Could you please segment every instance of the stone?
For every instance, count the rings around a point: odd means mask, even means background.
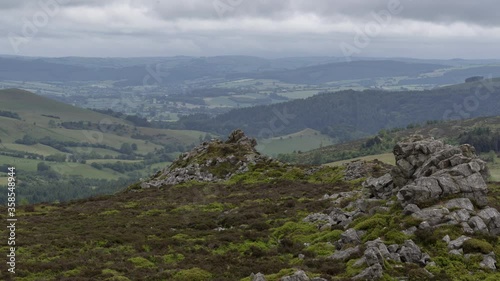
[[[360,247],[358,246],[350,248],[348,248],[348,249],[336,251],[336,252],[328,258],[335,260],[347,261],[352,258],[352,257],[360,254],[361,252]]]
[[[251,281],[266,281],[265,277],[264,275],[260,273],[254,274],[252,273],[250,277]]]
[[[369,190],[371,197],[374,197],[380,199],[387,199],[391,197],[392,196],[393,186],[393,182],[391,174],[388,173],[382,176],[383,177],[375,178],[371,177],[366,180],[362,185]]]
[[[445,203],[445,207],[449,209],[463,209],[471,211],[474,211],[474,206],[472,202],[471,202],[469,198],[455,198],[457,199],[452,199]]]
[[[365,269],[360,273],[352,278],[352,280],[376,280],[382,277],[383,273],[383,269],[381,265],[380,264],[376,264],[374,265],[369,267]]]
[[[412,217],[419,219],[423,221],[427,221],[431,226],[439,224],[446,221],[445,217],[449,214],[449,210],[445,208],[437,207],[429,207],[431,208],[426,208],[419,211],[413,214],[412,213]]]
[[[420,211],[420,209],[417,205],[413,204],[409,204],[404,208],[403,213],[405,215],[410,215],[414,213],[416,213]]]
[[[462,248],[464,242],[472,238],[463,235],[458,238],[449,242],[448,244],[448,248],[451,249],[457,249]]]
[[[477,215],[482,218],[484,222],[488,227],[490,234],[495,236],[500,235],[500,212],[494,208],[489,207],[480,211]]]
[[[451,239],[449,235],[447,235],[443,237],[442,240],[443,241],[448,244],[450,243]]]
[[[474,231],[467,222],[462,222],[461,224],[463,232],[464,232],[464,234],[470,235],[474,234]]]
[[[279,166],[285,165],[266,156],[261,155],[255,148],[256,144],[256,140],[248,137],[240,130],[235,130],[229,136],[225,143],[220,140],[213,140],[209,142],[205,142],[194,148],[189,152],[181,154],[169,167],[157,173],[150,179],[141,183],[139,187],[143,188],[160,187],[168,185],[175,185],[189,181],[212,182],[218,182],[229,179],[233,176],[248,171],[249,165],[254,165],[258,163],[266,164],[274,162]],[[218,167],[223,167],[223,172],[216,176],[210,172]],[[215,156],[211,154],[213,150],[221,152]],[[229,167],[226,166],[229,162]]]
[[[464,209],[460,209],[456,211],[454,211],[447,216],[445,218],[449,220],[453,220],[457,222],[456,224],[463,222],[467,222],[470,218],[470,216],[469,211],[468,211]]]
[[[473,230],[474,232],[487,233],[488,231],[487,225],[484,222],[479,216],[474,216],[469,219],[468,223]]]
[[[461,256],[463,255],[463,251],[462,249],[456,250],[458,249],[452,249],[454,250],[450,250],[449,253],[451,255],[456,255]]]
[[[397,244],[393,244],[389,246],[388,245],[388,249],[390,253],[396,253],[398,251],[399,247],[399,245]]]
[[[309,214],[305,219],[304,217],[303,221],[306,222],[312,223],[320,221],[325,222],[332,222],[332,220],[329,215],[328,215],[321,213],[312,213],[314,214]]]
[[[341,234],[340,239],[345,244],[351,244],[349,243],[360,244],[361,242],[361,240],[359,236],[357,231],[354,229],[352,228],[347,230]]]
[[[419,247],[411,240],[406,240],[399,252],[400,257],[403,262],[418,263],[422,263],[422,253]]]
[[[282,277],[280,280],[283,281],[310,281],[310,280],[307,275],[306,275],[304,271],[300,270],[296,272],[293,275],[289,276]]]
[[[440,141],[432,139],[425,139],[420,136],[412,136],[408,140],[398,143],[393,150],[396,160],[396,166],[391,173],[395,187],[398,191],[397,196],[399,202],[404,206],[411,204],[419,205],[432,202],[452,196],[458,198],[449,200],[445,205],[446,208],[456,209],[474,210],[473,200],[478,206],[484,206],[487,202],[487,187],[485,181],[487,170],[485,163],[476,156],[475,151],[471,146],[456,146],[446,145]]]
[[[483,259],[481,263],[480,261],[480,266],[484,268],[486,268],[492,270],[496,270],[496,259],[491,255],[483,255]]]

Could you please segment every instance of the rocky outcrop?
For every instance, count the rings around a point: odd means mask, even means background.
[[[204,142],[187,153],[181,154],[177,160],[173,162],[171,166],[159,172],[151,179],[141,184],[141,188],[159,187],[167,185],[174,185],[190,181],[213,182],[230,179],[233,175],[248,171],[250,165],[254,165],[260,163],[269,163],[275,161],[268,157],[260,154],[255,148],[257,144],[256,140],[248,137],[240,130],[234,130],[225,142],[216,139],[209,142]]]
[[[488,173],[485,162],[478,158],[473,147],[469,145],[453,146],[444,144],[441,140],[425,139],[419,136],[414,136],[406,141],[398,143],[393,150],[396,160],[396,168],[391,172],[394,185],[397,190],[398,200],[404,205],[412,203],[416,204],[429,203],[448,197],[468,197],[480,206],[486,206],[487,187],[485,181]]]

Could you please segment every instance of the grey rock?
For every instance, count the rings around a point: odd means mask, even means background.
[[[265,276],[261,273],[254,274],[252,273],[250,277],[251,280],[254,281],[266,281]]]
[[[445,207],[449,209],[463,209],[471,211],[474,211],[474,206],[470,200],[469,198],[455,198],[457,199],[452,199],[445,203]]]
[[[336,251],[333,255],[329,257],[330,259],[337,260],[346,261],[352,258],[353,256],[358,255],[361,253],[360,247],[359,246],[355,246],[357,247],[354,247],[343,250]]]
[[[445,217],[449,214],[449,210],[445,208],[441,208],[431,207],[430,208],[426,208],[419,211],[411,215],[415,218],[425,221],[427,221],[431,226],[446,222],[446,218]]]
[[[458,249],[462,247],[464,242],[472,238],[463,235],[458,238],[449,242],[448,244],[448,248],[451,249]]]
[[[417,231],[417,227],[413,226],[414,227],[411,227],[402,231],[405,235],[411,236],[412,235]]]
[[[478,216],[482,218],[484,222],[488,227],[491,235],[500,235],[500,212],[494,208],[489,207],[483,210],[478,213]]]
[[[462,256],[463,254],[463,250],[461,249],[452,249],[454,250],[450,250],[449,253],[451,255],[455,255]]]
[[[448,244],[450,244],[448,243],[452,240],[451,239],[449,235],[447,235],[443,237],[442,240],[443,241]]]
[[[403,213],[405,215],[410,215],[414,213],[416,213],[420,211],[420,209],[417,205],[413,204],[409,204],[404,208]]]
[[[357,275],[353,277],[352,276],[352,280],[375,280],[381,278],[383,274],[383,269],[381,265],[380,264],[376,264],[367,268]]]
[[[311,223],[320,221],[325,222],[333,222],[331,218],[327,215],[322,213],[312,213],[314,214],[309,214],[307,217],[303,219],[304,222],[308,222]]]
[[[430,222],[424,221],[420,223],[418,228],[421,229],[428,229],[432,227],[429,223]]]
[[[382,199],[386,199],[391,197],[393,192],[393,183],[392,176],[388,173],[378,178],[369,177],[363,184],[363,187],[367,188],[371,196],[377,198]]]
[[[465,145],[459,147],[447,145],[440,141],[432,139],[425,139],[420,136],[414,136],[408,140],[397,144],[393,151],[396,158],[396,167],[391,173],[397,191],[397,197],[402,205],[428,203],[451,196],[465,197],[449,201],[444,207],[451,208],[458,208],[472,211],[474,207],[471,201],[463,198],[469,198],[482,207],[487,203],[486,197],[487,189],[485,178],[487,172],[485,162],[478,158],[473,147]]]
[[[464,234],[470,235],[474,234],[474,231],[467,222],[462,222],[461,224],[463,232],[464,232]]]
[[[393,244],[389,246],[388,245],[388,249],[390,253],[396,253],[398,251],[399,247],[399,245],[397,244]]]
[[[474,232],[478,232],[487,233],[488,231],[487,225],[484,222],[479,216],[474,216],[469,219],[468,223],[472,228]]]
[[[304,271],[300,270],[296,272],[293,275],[289,276],[282,277],[280,280],[283,281],[310,281],[310,280],[307,275],[306,275]]]
[[[483,259],[481,263],[480,261],[480,266],[484,268],[486,268],[492,270],[496,270],[496,259],[491,255],[483,255]]]
[[[340,239],[344,244],[348,244],[352,243],[356,244],[360,244],[361,242],[360,236],[359,236],[357,231],[354,229],[352,228],[347,230],[341,234]]]
[[[445,218],[449,220],[453,220],[457,222],[457,224],[463,222],[467,222],[470,218],[470,216],[469,211],[468,211],[464,209],[460,209],[455,211],[454,211],[447,216]]]
[[[316,277],[314,278],[312,278],[311,281],[329,281],[323,278],[317,277]]]
[[[419,247],[411,240],[406,240],[399,252],[400,257],[401,255],[401,259],[403,262],[418,263],[422,263],[422,257],[423,259],[422,253]]]

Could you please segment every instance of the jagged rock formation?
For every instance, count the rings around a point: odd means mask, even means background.
[[[474,148],[468,145],[455,146],[447,145],[440,141],[416,136],[397,144],[394,150],[397,165],[391,172],[379,177],[370,177],[362,184],[367,193],[336,194],[324,196],[323,200],[331,200],[334,205],[338,206],[341,200],[348,198],[352,200],[346,207],[334,207],[322,213],[309,214],[304,221],[316,224],[320,230],[341,227],[346,230],[340,235],[340,239],[333,243],[338,250],[329,258],[342,263],[355,259],[354,267],[364,266],[363,271],[352,277],[352,280],[375,280],[382,277],[384,270],[384,261],[392,261],[398,263],[413,263],[423,267],[427,265],[435,265],[429,255],[423,252],[415,242],[409,239],[402,244],[387,244],[380,238],[362,243],[366,231],[352,228],[356,218],[381,212],[387,212],[391,204],[399,204],[404,208],[402,215],[413,217],[420,225],[401,230],[403,234],[411,236],[418,230],[434,230],[440,227],[455,225],[461,226],[464,235],[453,240],[447,235],[442,239],[448,244],[449,255],[463,255],[467,260],[471,254],[464,255],[464,247],[472,237],[466,235],[485,234],[496,236],[500,234],[500,212],[496,209],[488,206],[486,178],[488,174],[485,163],[476,156]],[[347,166],[349,180],[358,176],[367,175],[366,168],[359,161]],[[494,253],[483,253],[479,266],[491,270],[496,270],[496,259]],[[423,268],[423,274],[431,278],[432,274]],[[381,200],[387,201],[387,207],[380,205]]]
[[[166,185],[173,185],[194,180],[205,182],[216,182],[229,179],[231,176],[248,171],[249,165],[255,165],[261,163],[268,163],[276,161],[266,156],[261,155],[255,148],[257,144],[256,140],[248,137],[240,130],[234,130],[225,142],[217,139],[210,142],[205,142],[196,147],[188,153],[181,154],[178,159],[170,166],[164,170],[159,172],[148,181],[141,184],[141,188],[158,187]]]
[[[485,181],[488,174],[485,162],[478,158],[473,147],[469,145],[453,146],[445,144],[439,140],[424,139],[418,135],[408,140],[397,144],[394,149],[394,153],[396,160],[396,167],[392,172],[393,183],[398,190],[398,200],[403,204],[419,204],[432,202],[436,200],[454,196],[466,197],[472,199],[478,206],[486,206],[487,187]]]

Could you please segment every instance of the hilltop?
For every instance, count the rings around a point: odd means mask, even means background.
[[[247,164],[247,170],[235,173],[233,167],[225,166],[224,173],[211,180],[189,178],[177,183],[169,181],[181,170],[188,171],[197,164],[241,157],[238,161],[246,161],[244,155],[254,155],[255,143],[237,130],[225,141],[213,140],[197,147],[151,178],[165,177],[166,181],[153,186],[140,186],[151,181],[145,180],[118,194],[66,203],[29,205],[19,211],[18,237],[22,237],[22,249],[19,253],[16,280],[220,280],[294,280],[305,281],[382,279],[387,280],[495,280],[500,277],[496,269],[496,258],[500,253],[498,237],[500,226],[500,185],[485,182],[485,163],[477,157],[471,145],[451,146],[437,140],[415,136],[397,144],[393,151],[398,164],[392,167],[376,162],[358,162],[336,167],[302,166],[287,165],[268,159]],[[3,269],[0,278],[11,280]],[[242,155],[232,149],[240,146]],[[0,212],[5,213],[5,207],[0,207]]]

